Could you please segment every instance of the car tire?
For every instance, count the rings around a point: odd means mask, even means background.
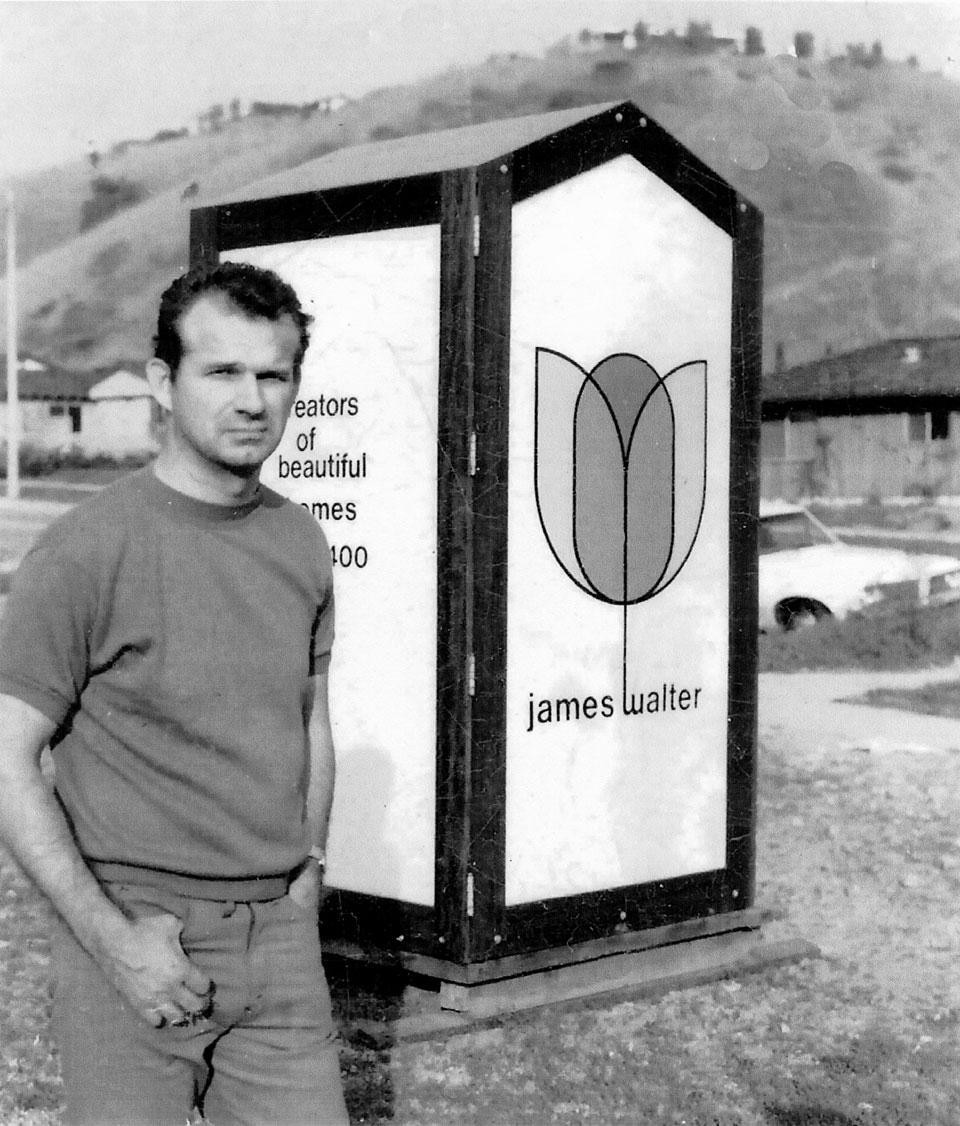
[[[800,598],[785,599],[776,608],[776,618],[782,629],[786,632],[792,632],[811,626],[824,619],[832,616],[831,612],[825,605],[812,599]]]

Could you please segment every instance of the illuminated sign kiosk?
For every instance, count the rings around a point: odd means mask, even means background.
[[[753,896],[756,628],[754,523],[759,371],[761,218],[758,211],[630,102],[507,120],[336,151],[255,185],[244,200],[193,211],[192,258],[242,260],[272,267],[295,286],[315,320],[294,415],[263,479],[317,516],[330,540],[336,585],[337,631],[331,686],[338,769],[323,923],[329,949],[371,961],[389,961],[439,981],[442,1005],[467,1009],[508,978],[514,1004],[524,984],[560,967],[608,982],[661,965],[717,964],[760,932]]]

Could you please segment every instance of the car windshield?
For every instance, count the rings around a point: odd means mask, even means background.
[[[759,529],[759,553],[762,555],[776,552],[830,544],[834,542],[828,533],[812,520],[807,513],[801,511],[784,513],[762,518]]]

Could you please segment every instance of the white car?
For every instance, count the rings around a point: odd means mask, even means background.
[[[872,611],[910,604],[937,605],[960,600],[960,559],[949,556],[910,553],[897,549],[856,546],[845,543],[801,505],[775,501],[761,501],[759,533],[759,624],[762,631],[795,629],[829,616],[841,619],[853,612]]]

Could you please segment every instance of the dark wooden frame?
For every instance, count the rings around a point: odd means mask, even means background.
[[[399,963],[429,975],[460,982],[498,974],[497,967],[556,964],[558,949],[571,961],[644,942],[642,935],[663,932],[674,937],[739,925],[753,904],[756,764],[756,527],[759,455],[762,219],[759,211],[631,103],[623,103],[490,162],[419,176],[198,209],[191,216],[191,261],[216,260],[220,253],[234,248],[425,224],[440,224],[441,256],[438,468],[437,751],[435,904],[432,908],[350,892],[332,892],[321,917],[329,948],[364,959]],[[623,154],[631,154],[733,238],[731,408],[727,852],[723,870],[507,907],[504,902],[506,734],[505,700],[509,331],[512,204]]]

